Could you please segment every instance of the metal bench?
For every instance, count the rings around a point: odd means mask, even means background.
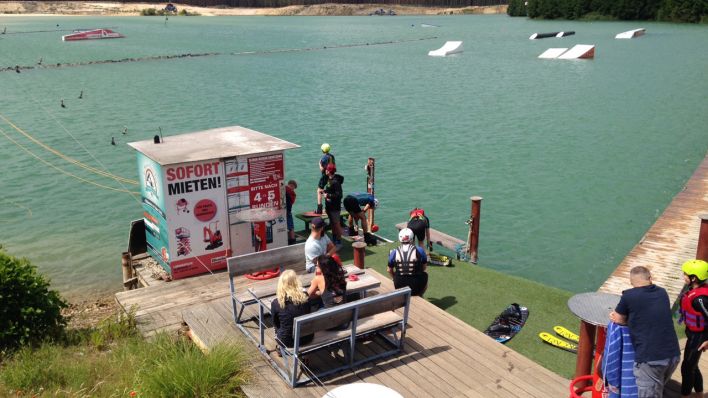
[[[292,361],[285,361],[285,367],[281,368],[276,363],[272,362],[283,378],[293,387],[343,370],[353,368],[361,364],[400,352],[403,347],[410,305],[411,289],[406,287],[394,291],[370,297],[295,318],[293,328],[295,344],[293,348],[283,348]],[[335,344],[348,343],[343,348],[347,364],[315,374],[299,374],[299,365],[303,355]],[[355,351],[357,339],[364,335],[369,335],[373,333],[382,336],[390,349],[355,361]],[[299,345],[300,337],[314,334],[313,341],[305,345]],[[334,326],[350,322],[350,328],[343,330],[328,330]],[[399,308],[404,308],[402,316],[395,312]]]
[[[304,243],[274,249],[237,256],[231,257],[227,259],[232,304],[233,308],[234,319],[237,325],[245,333],[250,336],[247,330],[245,330],[241,324],[241,317],[246,306],[258,303],[253,296],[246,291],[241,292],[237,292],[235,287],[234,280],[235,277],[268,270],[279,267],[281,271],[285,269],[304,270],[305,264]]]

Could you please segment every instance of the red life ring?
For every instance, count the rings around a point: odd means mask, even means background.
[[[280,274],[280,269],[281,268],[277,267],[267,271],[256,272],[251,274],[246,274],[245,277],[252,280],[265,280],[274,278],[279,276]]]

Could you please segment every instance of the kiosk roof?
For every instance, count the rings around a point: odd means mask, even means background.
[[[288,149],[299,148],[299,145],[240,126],[231,126],[165,137],[163,142],[156,144],[151,140],[127,143],[132,147],[145,155],[159,164],[163,165],[222,158],[277,151]]]

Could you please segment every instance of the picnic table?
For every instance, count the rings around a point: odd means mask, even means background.
[[[305,223],[305,232],[309,232],[310,228],[309,227],[310,223],[314,218],[319,217],[323,219],[323,220],[327,220],[328,218],[327,214],[324,212],[321,214],[317,214],[313,212],[302,212],[304,213],[299,213],[294,216],[301,220]],[[340,221],[345,224],[347,219],[349,214],[346,210],[342,209],[340,213]]]
[[[248,291],[251,296],[259,305],[259,346],[264,348],[264,335],[265,331],[264,324],[264,320],[265,316],[270,314],[271,303],[276,299],[277,283],[277,278],[248,288]],[[367,274],[365,270],[352,265],[344,266],[347,275],[357,275],[357,281],[347,280],[347,295],[360,293],[360,297],[365,297],[367,291],[376,288],[380,286],[380,281],[371,274]],[[298,276],[304,288],[309,287],[315,276],[314,272]]]

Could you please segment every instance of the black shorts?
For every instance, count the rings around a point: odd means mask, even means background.
[[[322,175],[318,183],[318,188],[323,189],[324,189],[328,181],[328,176],[324,173],[322,173]]]
[[[413,296],[418,296],[422,295],[425,291],[428,281],[428,274],[424,272],[418,275],[402,276],[394,276],[393,279],[394,283],[394,287],[397,289],[407,286],[411,288]]]
[[[426,236],[427,223],[423,220],[419,219],[415,219],[408,222],[407,227],[412,230],[416,237],[420,242],[424,241]]]
[[[354,197],[349,195],[344,198],[343,203],[344,207],[351,216],[355,215],[361,212],[362,212],[362,210],[359,204],[357,199]]]

